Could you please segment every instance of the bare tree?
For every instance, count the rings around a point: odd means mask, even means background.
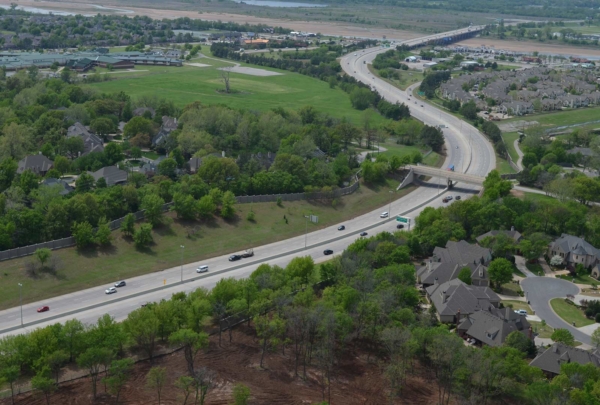
[[[196,402],[199,398],[199,404],[204,405],[205,400],[208,392],[213,386],[216,375],[214,372],[205,367],[202,367],[195,372],[194,377],[194,384],[196,391]]]
[[[410,343],[411,337],[411,332],[407,329],[394,327],[383,330],[380,335],[380,340],[386,350],[389,357],[389,362],[386,366],[385,373],[390,381],[391,389],[395,395],[400,395],[406,379],[406,370],[408,369],[410,361],[412,357],[412,352]]]
[[[221,70],[221,77],[225,85],[225,89],[226,93],[230,94],[230,72],[229,70],[225,68],[226,69]]]

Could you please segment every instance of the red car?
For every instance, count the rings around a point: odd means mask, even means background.
[[[38,313],[49,311],[49,306],[43,306],[39,308],[37,310]]]

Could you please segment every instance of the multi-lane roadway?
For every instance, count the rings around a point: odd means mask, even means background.
[[[330,257],[323,255],[323,249],[332,249],[337,255],[358,238],[361,231],[366,230],[369,234],[396,229],[395,216],[400,214],[414,218],[427,206],[441,206],[445,183],[432,178],[429,183],[377,210],[344,222],[346,230],[338,231],[338,225],[267,245],[254,248],[254,257],[234,262],[228,262],[228,255],[212,258],[205,261],[187,264],[127,280],[127,286],[119,288],[116,294],[107,295],[103,292],[109,285],[100,286],[34,303],[27,304],[22,307],[22,327],[20,307],[0,311],[0,336],[26,332],[38,327],[75,318],[85,323],[94,323],[101,315],[108,313],[117,320],[124,320],[128,313],[138,308],[144,303],[170,297],[175,292],[184,291],[188,292],[200,287],[211,288],[223,277],[245,278],[262,263],[284,266],[295,257],[301,255],[310,255],[318,262]],[[412,88],[405,92],[397,89],[370,74],[366,65],[379,53],[387,49],[374,48],[343,57],[341,63],[347,73],[370,85],[389,101],[410,104],[412,116],[430,125],[443,125],[447,148],[446,166],[453,164],[457,171],[483,176],[495,167],[495,156],[492,146],[472,127],[457,118],[411,96]],[[476,186],[459,184],[449,193],[466,197],[479,191]],[[195,270],[200,264],[210,266],[207,274],[197,274]],[[48,304],[50,311],[37,314],[36,309]],[[382,211],[390,211],[390,217],[386,219],[379,218]],[[25,297],[28,291],[22,291]]]

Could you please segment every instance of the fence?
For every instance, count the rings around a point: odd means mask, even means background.
[[[331,199],[336,198],[353,193],[359,186],[358,176],[355,176],[354,183],[347,187],[333,190],[329,192],[297,193],[249,196],[237,196],[235,201],[239,204],[265,202],[276,202],[280,197],[282,201],[315,200]],[[75,240],[72,236],[65,238],[46,242],[7,250],[0,252],[0,261],[31,255],[38,249],[47,248],[54,250],[68,247],[75,246]],[[109,229],[114,230],[119,229],[125,217],[108,222]],[[133,213],[136,221],[144,218],[144,210]],[[162,210],[166,213],[174,203],[171,202],[163,205]]]

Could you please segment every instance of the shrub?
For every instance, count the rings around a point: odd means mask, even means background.
[[[277,197],[277,198],[276,202],[277,206],[281,207],[283,206],[282,199],[281,197]]]
[[[599,313],[595,315],[595,321],[596,323],[600,323],[600,313]]]
[[[247,215],[246,219],[251,222],[255,222],[255,213],[252,211],[250,211]]]

